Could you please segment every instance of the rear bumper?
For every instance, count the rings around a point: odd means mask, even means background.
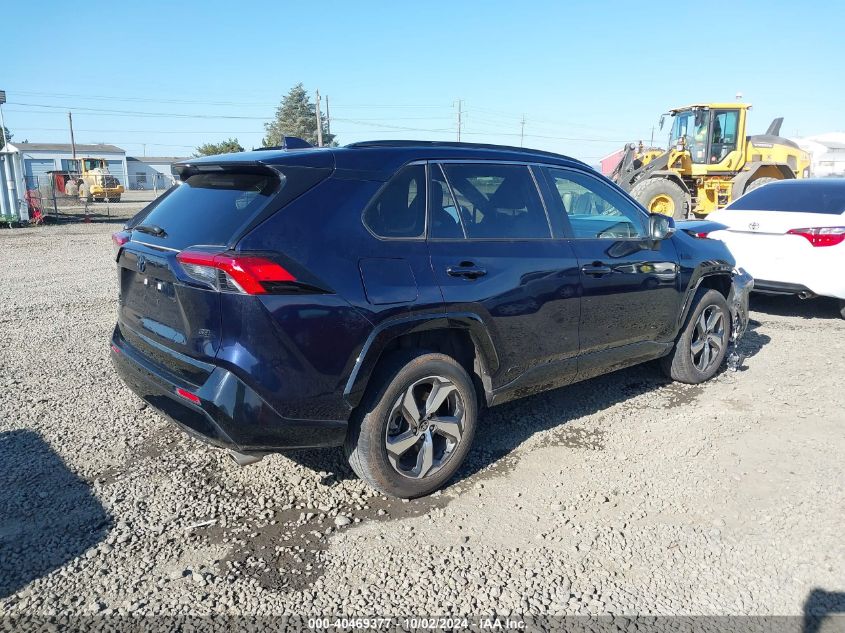
[[[297,448],[314,448],[340,446],[345,440],[347,425],[346,421],[328,420],[302,420],[282,417],[252,389],[230,371],[216,367],[202,385],[193,385],[175,377],[139,352],[120,335],[116,328],[111,343],[111,355],[113,363],[122,380],[141,398],[192,436],[215,446],[249,454]],[[177,394],[177,389],[184,389],[199,398],[198,404]]]
[[[794,295],[813,296],[816,294],[805,286],[801,284],[781,282],[777,281],[763,280],[755,280],[754,291],[762,294],[779,295]]]

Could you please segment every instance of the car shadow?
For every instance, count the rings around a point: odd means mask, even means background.
[[[672,407],[693,400],[701,387],[674,383],[664,376],[656,361],[635,366],[540,394],[516,400],[482,411],[473,444],[464,462],[449,485],[453,485],[488,469],[508,469],[513,465],[500,462],[535,434],[557,428],[559,432],[545,443],[571,447],[601,450],[603,444],[600,431],[567,428],[567,424],[668,384],[673,392],[667,396],[665,407]],[[341,450],[302,450],[285,452],[286,457],[311,470],[326,473],[322,483],[330,484],[335,480],[356,479]],[[760,335],[757,350],[768,341],[768,337]]]
[[[0,542],[0,599],[13,594],[31,582],[50,573],[104,540],[111,522],[110,516],[91,491],[89,485],[69,470],[62,460],[37,433],[27,430],[0,432]]]
[[[829,630],[839,630],[845,613],[845,592],[829,592],[819,588],[815,588],[808,595],[803,608],[803,633],[817,633]],[[825,621],[832,619],[831,615],[836,619],[836,623],[829,628],[825,626]]]
[[[768,295],[752,294],[750,304],[750,310],[777,316],[796,317],[807,319],[841,319],[838,308],[838,300],[824,297],[802,300],[795,296],[785,295]]]
[[[750,318],[746,331],[736,347],[744,360],[754,356],[761,351],[762,348],[771,341],[771,337],[758,331],[761,323]],[[740,371],[745,371],[746,367],[742,367]]]

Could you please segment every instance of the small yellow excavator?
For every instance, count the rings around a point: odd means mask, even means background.
[[[70,195],[78,195],[81,202],[105,201],[106,199],[110,202],[119,202],[124,189],[115,176],[111,175],[108,169],[106,160],[101,158],[82,158],[76,160],[76,164],[70,171],[70,176],[66,186],[66,192]]]
[[[673,118],[668,150],[643,147],[642,143],[626,145],[620,162],[610,177],[651,212],[669,215],[679,220],[694,216],[700,217],[725,206],[748,191],[774,180],[810,177],[810,156],[791,140],[779,136],[783,118],[775,118],[765,134],[746,136],[747,114],[752,105],[740,103],[710,103],[674,108],[660,118],[661,130],[667,115]]]

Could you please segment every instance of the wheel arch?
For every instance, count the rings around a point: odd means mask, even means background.
[[[732,283],[732,269],[726,265],[723,267],[718,265],[715,269],[704,271],[698,270],[692,283],[690,283],[684,297],[683,307],[679,315],[677,326],[678,333],[686,322],[693,307],[693,300],[697,292],[702,288],[717,290],[721,294],[728,300]]]
[[[382,360],[392,352],[408,348],[424,349],[449,355],[461,364],[472,377],[481,398],[488,403],[492,393],[491,375],[498,369],[499,361],[494,345],[481,318],[473,313],[442,313],[434,315],[422,315],[390,321],[375,328],[364,344],[357,358],[344,390],[344,400],[351,409],[361,402],[372,377]]]
[[[749,184],[755,180],[762,177],[772,177],[780,180],[787,179],[794,179],[795,175],[791,168],[786,164],[766,161],[752,162],[748,171],[743,171],[737,174],[731,181],[732,185],[731,194],[732,199],[736,199],[745,193]]]

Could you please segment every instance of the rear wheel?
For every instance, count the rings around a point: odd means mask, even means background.
[[[676,183],[666,178],[657,177],[644,180],[636,184],[630,191],[630,195],[643,205],[651,213],[660,213],[678,219],[686,219],[686,195],[683,189]]]
[[[746,186],[745,193],[750,192],[764,185],[769,183],[778,181],[778,179],[773,177],[761,177],[756,179],[751,182]]]
[[[844,320],[845,318],[845,300],[840,300],[839,303],[839,311],[840,315]]]
[[[398,354],[387,359],[373,377],[373,387],[353,417],[345,446],[345,452],[352,468],[359,477],[381,492],[403,498],[414,498],[434,492],[451,478],[465,458],[473,439],[477,421],[476,394],[471,380],[465,369],[452,358],[443,354],[418,351]]]
[[[111,203],[115,203],[120,202],[121,197],[118,195],[119,196],[109,197],[108,200]]]
[[[722,294],[715,290],[703,288],[696,293],[691,313],[670,354],[662,359],[662,367],[665,373],[675,381],[691,384],[701,383],[713,377],[721,365],[725,357],[730,336],[731,318],[726,299]]]

